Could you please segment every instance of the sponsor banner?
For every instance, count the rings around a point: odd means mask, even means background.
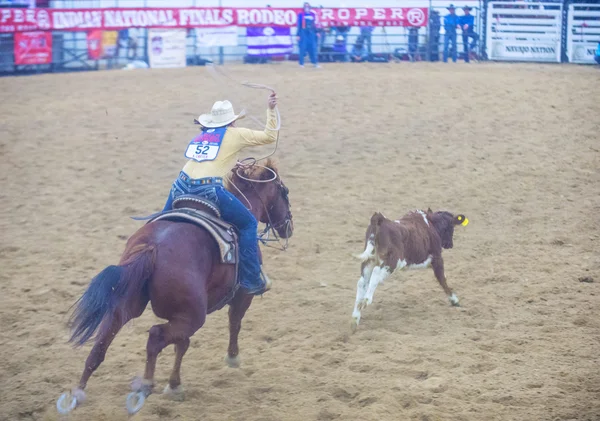
[[[79,9],[27,9],[7,8],[0,10],[0,32],[12,32],[42,30],[79,31],[99,29],[116,30],[132,27],[145,28],[187,28],[241,26],[248,27],[254,26],[289,27],[296,26],[298,14],[302,9],[288,8],[101,8]],[[410,8],[396,7],[394,8],[321,8],[315,9],[319,26],[408,26],[423,27],[427,25],[429,9],[421,7]]]
[[[187,31],[184,29],[148,29],[148,50],[149,66],[152,68],[163,68],[186,67],[186,41]]]
[[[14,34],[14,45],[15,65],[50,64],[52,61],[52,34],[48,32],[22,32]]]
[[[504,41],[492,41],[492,53],[490,58],[494,60],[498,59],[502,60],[529,61],[539,61],[560,62],[560,43],[529,42],[525,42],[502,40]]]
[[[253,56],[265,56],[291,54],[293,50],[293,45],[291,33],[291,28],[271,27],[246,27],[247,54]]]
[[[228,27],[204,28],[195,28],[196,33],[197,47],[213,47],[238,46],[238,26],[226,26]]]
[[[586,43],[582,44],[572,44],[573,53],[572,58],[573,62],[594,64],[595,62],[596,64],[595,57],[598,43]]]

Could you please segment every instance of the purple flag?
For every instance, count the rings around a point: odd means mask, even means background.
[[[247,45],[247,54],[251,56],[266,56],[292,54],[293,46],[290,27],[246,27]]]

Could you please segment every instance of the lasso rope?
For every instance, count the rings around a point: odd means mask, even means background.
[[[258,159],[251,157],[243,159],[236,164],[236,175],[247,181],[259,183],[265,183],[273,181],[277,179],[277,174],[270,168],[257,164],[258,161],[264,160],[274,155],[278,149],[279,135],[279,131],[281,127],[281,118],[278,108],[275,108],[277,123],[276,128],[267,128],[267,130],[276,131],[277,133],[276,137],[275,148],[268,154]],[[215,65],[209,65],[208,67],[211,71],[211,75],[214,77],[217,73],[235,83],[249,88],[256,89],[268,90],[275,94],[275,90],[271,87],[263,84],[254,83],[246,81],[240,83],[227,74],[220,70]],[[241,174],[239,170],[251,168],[255,166],[259,167],[271,172],[272,178],[265,180],[250,179]],[[251,115],[247,116],[259,125],[260,121]],[[234,186],[241,194],[241,191],[234,185]],[[232,179],[228,180],[233,184]]]

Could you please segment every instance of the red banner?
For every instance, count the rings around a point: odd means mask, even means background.
[[[143,28],[188,28],[230,26],[235,25],[244,27],[259,26],[296,26],[298,14],[302,9],[284,8],[107,8],[85,9],[24,9],[9,8],[0,10],[0,33],[39,30],[73,31],[96,30],[118,30],[132,27]],[[331,8],[315,9],[318,25],[325,27],[330,26],[409,26],[422,27],[428,24],[428,8],[397,8]]]
[[[52,62],[52,34],[49,32],[20,32],[15,34],[14,39],[14,46],[15,64],[18,65],[41,64],[48,64]]]

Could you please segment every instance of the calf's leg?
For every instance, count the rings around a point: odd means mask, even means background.
[[[451,289],[447,284],[446,279],[444,272],[444,265],[443,260],[441,256],[437,256],[432,259],[431,265],[434,271],[434,275],[442,287],[448,298],[450,302],[453,306],[459,306],[459,300],[455,293]]]
[[[355,304],[352,316],[352,331],[355,331],[358,326],[361,317],[361,313],[359,307],[367,291],[367,289],[374,267],[375,267],[373,262],[366,262],[362,264],[361,272],[361,276],[357,283],[357,290]]]
[[[367,292],[359,305],[359,309],[362,309],[371,304],[373,300],[374,293],[378,285],[386,279],[393,271],[387,266],[383,267],[377,265],[373,270],[368,285]]]

